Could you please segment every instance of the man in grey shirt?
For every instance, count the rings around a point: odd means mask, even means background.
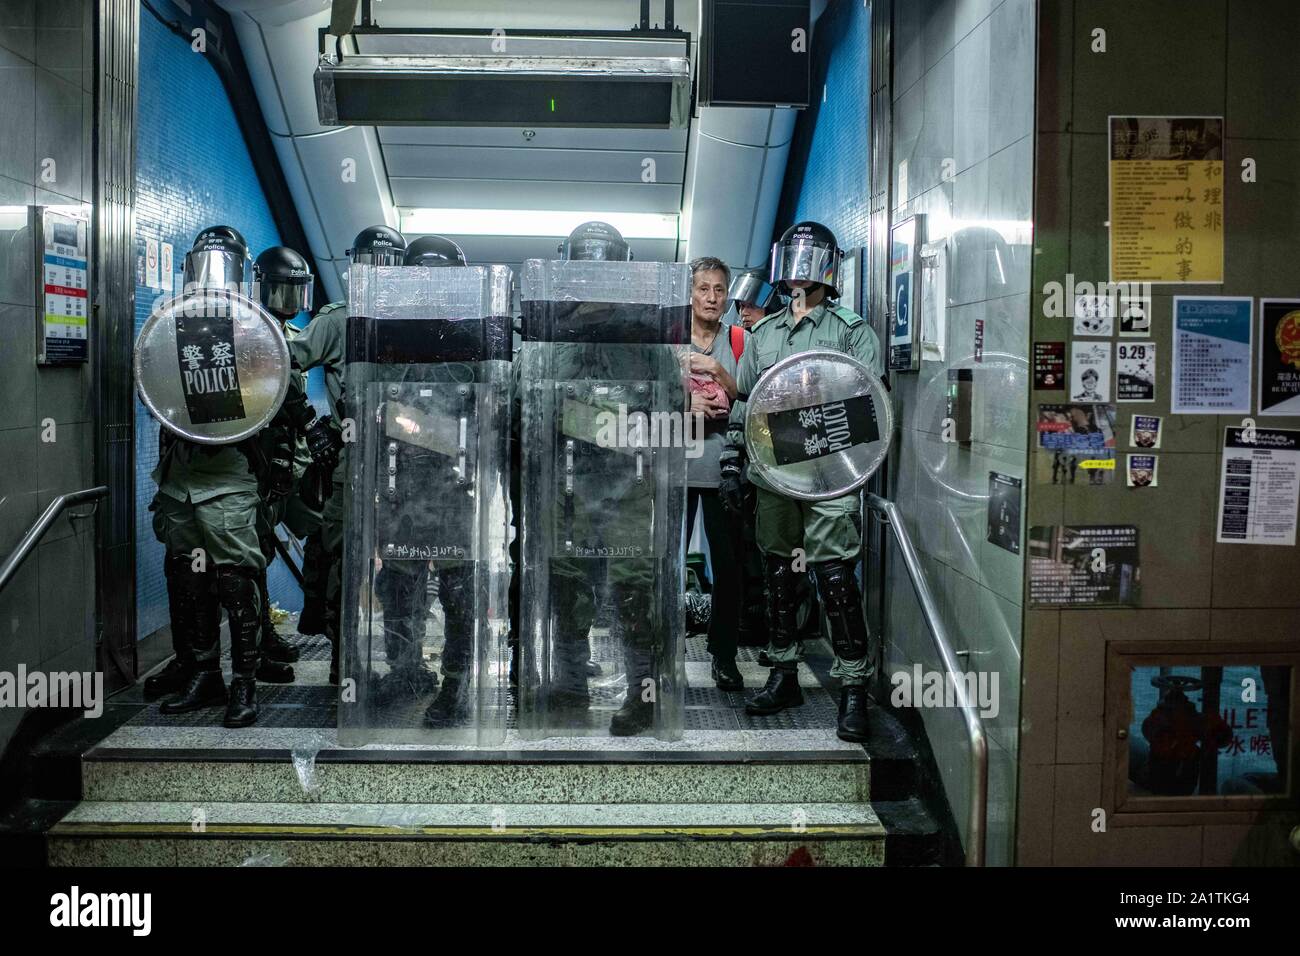
[[[740,552],[740,529],[734,517],[723,506],[717,490],[720,482],[719,458],[724,446],[731,404],[735,399],[737,362],[747,334],[740,326],[724,326],[721,320],[728,307],[729,268],[713,256],[692,261],[692,343],[690,368],[692,435],[703,435],[701,456],[687,459],[687,538],[691,536],[697,509],[702,505],[705,535],[708,541],[713,575],[712,607],[708,632],[708,649],[712,657],[712,676],[720,690],[742,691],[743,681],[735,662],[743,586]]]

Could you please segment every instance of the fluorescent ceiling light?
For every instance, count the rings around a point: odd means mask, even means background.
[[[402,232],[412,234],[439,234],[473,236],[566,237],[577,225],[594,220],[604,221],[618,229],[625,239],[678,239],[678,216],[673,214],[533,210],[408,208],[400,210]]]

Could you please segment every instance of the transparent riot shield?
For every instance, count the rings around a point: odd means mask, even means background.
[[[508,446],[510,427],[510,270],[503,266],[454,268],[354,265],[350,273],[345,407],[356,431],[346,450],[348,482],[341,635],[340,740],[345,746],[381,743],[496,745],[504,738],[507,712]]]
[[[521,274],[523,341],[516,361],[518,398],[522,408],[521,540],[522,568],[518,726],[523,737],[650,734],[663,739],[680,739],[684,724],[685,675],[684,566],[685,446],[688,440],[684,379],[689,347],[689,268],[683,264],[528,260]]]

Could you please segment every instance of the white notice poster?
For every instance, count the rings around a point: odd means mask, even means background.
[[[1294,546],[1296,537],[1297,506],[1300,501],[1300,431],[1262,428],[1228,427],[1225,432],[1222,466],[1217,542],[1224,543]]]

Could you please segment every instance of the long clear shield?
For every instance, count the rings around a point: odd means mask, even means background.
[[[436,268],[354,265],[350,273],[345,405],[356,434],[346,453],[348,473],[339,717],[340,741],[346,746],[381,743],[496,745],[504,739],[507,711],[508,551],[509,509],[507,472],[510,425],[510,270],[505,267]]]
[[[687,424],[684,373],[688,359],[690,272],[685,264],[528,260],[522,270],[523,344],[516,360],[522,417],[522,578],[518,728],[523,737],[649,734],[667,740],[679,739],[684,728],[685,694],[683,553]]]

